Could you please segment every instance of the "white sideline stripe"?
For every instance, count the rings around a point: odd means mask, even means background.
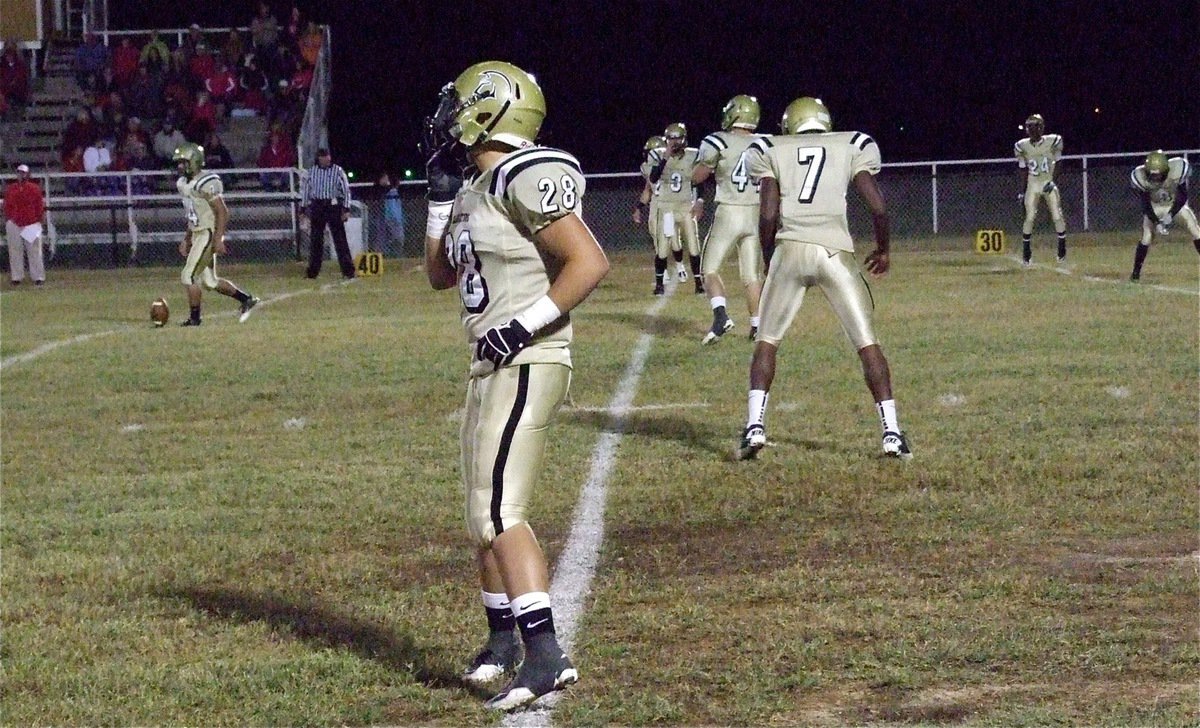
[[[711,404],[703,402],[695,403],[672,403],[649,405],[631,406],[619,411],[623,414],[638,412],[675,409],[700,408],[707,408]],[[568,410],[574,412],[607,413],[619,413],[612,407],[576,406]]]
[[[0,360],[0,372],[13,365],[28,362],[56,349],[101,337],[131,331],[140,330],[144,327],[124,326],[114,329],[81,335],[44,344],[24,353],[12,355]],[[316,289],[296,291],[277,295],[261,301],[260,306],[267,306],[296,296],[315,292],[324,293],[336,286],[345,285],[348,281],[325,284]],[[235,311],[209,315],[205,318],[227,318],[241,314]]]
[[[557,563],[550,588],[557,636],[565,652],[571,654],[584,608],[584,601],[590,591],[604,534],[604,515],[608,481],[616,461],[616,452],[622,438],[627,416],[633,410],[632,405],[650,350],[654,335],[646,333],[641,336],[607,409],[613,416],[612,430],[602,433],[592,453],[588,478],[582,488],[566,543]],[[506,716],[500,725],[530,727],[551,725],[551,712],[560,699],[562,693],[553,693],[540,699],[534,708],[521,713],[513,713]],[[645,315],[655,317],[662,311],[676,287],[672,287],[648,308]],[[586,679],[586,667],[581,674]]]
[[[1081,274],[1077,275],[1069,266],[1066,268],[1037,263],[1031,263],[1030,267],[1051,271],[1065,276],[1074,277],[1089,283],[1103,283],[1119,285],[1134,285],[1139,288],[1157,290],[1166,292],[1193,295],[1200,297],[1200,289],[1185,289],[1162,285],[1141,283],[1132,284],[1126,279],[1115,279]],[[1021,259],[1015,256],[1007,256],[1019,265],[1023,264]]]

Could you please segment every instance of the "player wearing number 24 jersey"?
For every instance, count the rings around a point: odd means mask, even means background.
[[[1032,114],[1023,124],[1030,135],[1017,141],[1014,146],[1014,154],[1024,177],[1024,191],[1020,196],[1024,203],[1025,215],[1022,229],[1023,235],[1023,263],[1028,266],[1032,257],[1031,239],[1040,200],[1045,200],[1057,234],[1057,261],[1061,265],[1066,263],[1066,227],[1062,209],[1060,193],[1055,180],[1056,167],[1063,151],[1063,140],[1060,134],[1044,134],[1045,123],[1041,114]]]
[[[436,150],[427,165],[429,210],[425,248],[426,272],[433,289],[457,288],[472,358],[460,442],[467,529],[476,548],[476,562],[489,635],[486,643],[462,674],[465,681],[482,686],[521,666],[513,680],[484,705],[497,710],[516,710],[577,681],[578,672],[557,641],[550,595],[547,563],[527,517],[543,460],[550,420],[568,392],[571,373],[569,314],[598,284],[608,271],[608,260],[581,216],[585,182],[573,155],[534,144],[547,108],[536,79],[511,63],[487,62],[471,66],[443,89],[438,111],[426,124]],[[461,174],[465,160],[477,171],[464,182]]]
[[[892,393],[889,367],[872,327],[873,298],[854,258],[854,244],[847,227],[846,190],[852,183],[872,211],[876,245],[865,261],[868,272],[881,276],[890,270],[890,233],[886,207],[874,177],[881,168],[879,148],[871,137],[860,132],[834,132],[828,108],[818,99],[805,96],[790,103],[782,119],[783,135],[756,141],[750,147],[757,152],[750,164],[751,175],[761,181],[760,240],[768,270],[761,301],[761,322],[751,364],[747,424],[735,455],[740,459],[753,459],[766,443],[765,418],[768,394],[774,379],[776,355],[780,343],[799,310],[808,287],[818,287],[824,293],[858,355],[883,428],[883,453],[906,460],[912,453],[900,428]]]

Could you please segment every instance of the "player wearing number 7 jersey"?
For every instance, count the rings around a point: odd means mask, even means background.
[[[714,343],[735,325],[726,310],[725,288],[719,270],[729,253],[736,248],[741,280],[745,288],[750,319],[750,340],[754,339],[757,332],[759,300],[761,293],[761,251],[758,239],[758,219],[759,189],[750,177],[747,162],[748,147],[760,136],[754,133],[759,122],[760,106],[753,96],[737,95],[723,107],[722,130],[709,135],[700,142],[697,162],[692,175],[693,185],[697,186],[715,177],[715,211],[712,226],[702,248],[701,270],[713,317],[712,326],[702,341],[703,345]]]
[[[550,600],[547,561],[526,518],[545,449],[549,421],[567,393],[570,380],[572,331],[569,314],[598,284],[610,268],[604,253],[580,216],[585,185],[577,160],[568,153],[534,144],[545,114],[545,101],[534,77],[506,62],[485,62],[470,67],[444,88],[438,110],[427,123],[430,147],[438,149],[429,162],[429,217],[425,247],[426,272],[433,289],[458,288],[472,358],[460,442],[467,528],[476,549],[476,563],[490,637],[463,674],[466,681],[483,685],[522,665],[510,683],[485,704],[489,708],[513,711],[578,680],[578,672],[557,642]],[[463,149],[478,174],[460,181]],[[524,661],[514,631],[519,631],[525,654]]]
[[[735,453],[738,459],[753,459],[766,443],[765,418],[768,394],[773,383],[778,346],[799,311],[807,288],[818,287],[825,295],[857,352],[882,424],[884,455],[905,459],[913,457],[906,438],[901,430],[892,393],[889,366],[872,328],[873,296],[854,258],[853,242],[848,229],[845,198],[848,185],[853,184],[872,212],[876,245],[865,261],[868,272],[880,277],[890,270],[888,214],[875,178],[881,167],[880,151],[871,136],[858,132],[833,132],[830,112],[819,99],[804,97],[791,102],[782,117],[783,136],[763,138],[751,144],[750,174],[760,181],[760,243],[768,270],[761,300],[761,322],[751,364],[747,424]]]

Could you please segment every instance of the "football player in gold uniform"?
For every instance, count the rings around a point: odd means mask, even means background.
[[[1025,122],[1024,126],[1029,136],[1014,143],[1014,151],[1023,179],[1024,192],[1020,195],[1024,202],[1025,214],[1022,231],[1022,255],[1023,265],[1031,265],[1031,238],[1040,200],[1044,198],[1057,234],[1057,261],[1060,266],[1066,263],[1066,229],[1058,186],[1054,180],[1057,163],[1063,151],[1063,139],[1059,134],[1044,134],[1045,123],[1041,114],[1032,114]]]
[[[701,343],[713,344],[735,325],[726,310],[725,288],[719,270],[731,250],[738,250],[739,273],[746,293],[750,324],[750,340],[754,341],[759,323],[758,310],[761,291],[761,251],[758,239],[759,186],[750,179],[747,162],[750,144],[759,137],[754,132],[759,122],[760,107],[754,96],[736,95],[722,109],[722,130],[709,135],[700,142],[697,164],[692,175],[693,185],[698,186],[715,177],[715,211],[711,229],[703,244],[702,266],[705,288],[713,314],[713,323]]]
[[[176,185],[186,212],[188,227],[178,252],[187,259],[180,277],[186,290],[190,311],[189,317],[181,326],[201,326],[202,287],[236,299],[241,305],[239,321],[245,322],[260,299],[241,290],[229,281],[218,277],[216,271],[216,256],[226,254],[225,234],[229,213],[223,198],[223,187],[220,177],[214,173],[203,174],[204,148],[192,143],[184,143],[173,151],[172,159],[180,173]]]
[[[1190,165],[1184,157],[1167,158],[1161,150],[1149,153],[1144,163],[1133,170],[1130,177],[1131,185],[1138,193],[1142,204],[1142,237],[1136,249],[1130,281],[1139,281],[1143,264],[1154,236],[1167,234],[1169,225],[1178,220],[1182,222],[1192,237],[1194,246],[1200,253],[1200,227],[1195,214],[1188,204],[1188,182],[1190,175]]]
[[[644,146],[645,156],[640,171],[644,179],[644,185],[633,213],[633,222],[639,225],[646,222],[654,250],[655,282],[654,295],[663,295],[665,291],[664,282],[668,250],[674,250],[681,280],[686,280],[686,273],[682,266],[681,247],[678,242],[678,236],[669,239],[661,235],[659,228],[659,198],[662,186],[661,180],[656,183],[651,183],[650,179],[653,172],[666,155],[667,145],[666,139],[660,135],[649,137]]]
[[[874,177],[882,167],[879,148],[871,137],[859,132],[834,132],[828,108],[818,99],[803,96],[789,104],[782,118],[783,135],[756,140],[750,164],[750,176],[760,180],[760,243],[768,270],[761,301],[761,321],[751,364],[747,424],[735,453],[738,459],[753,459],[766,443],[765,418],[768,394],[774,379],[778,346],[799,311],[807,288],[817,287],[824,293],[857,352],[882,425],[884,454],[906,460],[913,457],[906,437],[901,431],[892,392],[889,367],[872,327],[872,296],[856,261],[846,215],[846,189],[852,183],[872,211],[876,248],[864,259],[867,271],[878,277],[888,273],[890,237],[887,209]]]
[[[663,135],[668,144],[666,153],[651,170],[650,182],[656,186],[659,207],[657,227],[660,240],[668,240],[674,253],[680,281],[685,281],[687,276],[682,266],[682,248],[687,247],[696,293],[704,294],[700,265],[700,252],[697,219],[704,208],[691,181],[699,150],[686,145],[687,130],[683,123],[672,123],[666,128]],[[665,252],[660,241],[656,255],[661,261],[661,267],[665,268]],[[656,275],[660,266],[656,261]]]
[[[483,685],[517,666],[520,650],[513,627],[517,627],[525,656],[515,677],[486,704],[491,709],[514,710],[577,681],[577,671],[557,641],[550,598],[547,561],[526,518],[545,451],[548,424],[567,393],[570,381],[572,328],[569,313],[590,294],[609,270],[607,258],[580,215],[586,184],[576,158],[566,152],[534,144],[546,112],[542,91],[533,77],[513,64],[493,61],[472,65],[443,89],[441,103],[428,125],[439,143],[429,163],[429,211],[425,249],[426,272],[433,289],[458,288],[462,320],[472,355],[461,436],[461,457],[468,532],[476,546],[478,573],[489,630],[489,640],[463,675],[466,680]],[[475,173],[462,181],[464,149]]]

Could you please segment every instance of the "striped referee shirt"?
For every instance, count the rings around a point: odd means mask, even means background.
[[[315,165],[309,168],[306,182],[304,186],[303,205],[307,207],[313,200],[338,201],[344,206],[348,207],[351,201],[350,187],[347,176],[343,169],[337,164],[331,164],[328,168]]]

